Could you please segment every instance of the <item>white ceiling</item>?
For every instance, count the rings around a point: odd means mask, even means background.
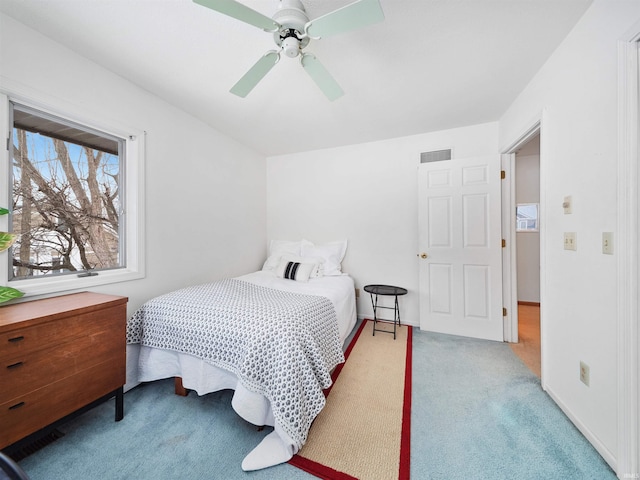
[[[193,3],[189,0],[0,0],[1,11],[190,113],[224,133],[268,156],[399,137],[498,120],[590,5],[593,0],[380,0],[386,18],[382,23],[321,40],[313,40],[305,50],[313,52],[343,88],[346,95],[330,103],[296,60],[284,57],[244,100],[228,91],[263,54],[274,47],[271,34]],[[311,19],[346,5],[352,0],[302,0]],[[278,0],[239,0],[246,5],[270,17],[277,10]]]

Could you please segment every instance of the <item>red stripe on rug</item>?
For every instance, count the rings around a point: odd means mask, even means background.
[[[358,480],[357,478],[343,472],[338,471],[331,468],[295,454],[288,463],[321,479],[326,480]]]
[[[400,480],[410,479],[410,460],[411,416],[412,390],[412,333],[413,331],[411,326],[407,326],[408,330],[407,335],[407,344],[405,370],[405,378],[404,395],[403,414],[401,434],[399,477]]]
[[[408,329],[407,334],[407,340],[405,366],[405,378],[403,412],[401,436],[399,475],[399,480],[410,479],[410,437],[411,415],[412,369],[412,326],[405,325]],[[287,463],[324,480],[358,480],[357,478],[296,454]],[[372,320],[364,319],[345,352],[345,362],[337,366],[332,374],[332,385],[324,390],[325,398],[329,394],[367,322]]]

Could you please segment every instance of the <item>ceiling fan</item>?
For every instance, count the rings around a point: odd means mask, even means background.
[[[299,56],[303,67],[331,102],[344,94],[340,86],[319,61],[314,54],[303,51],[311,39],[319,39],[376,23],[385,19],[379,0],[359,0],[312,20],[308,18],[301,0],[281,0],[277,12],[270,18],[234,0],[192,0],[196,3],[272,33],[278,49],[266,52],[258,61],[230,90],[235,95],[246,97],[251,91],[279,61],[281,53],[291,58]]]

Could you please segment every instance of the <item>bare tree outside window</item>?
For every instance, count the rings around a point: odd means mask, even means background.
[[[120,218],[122,199],[122,163],[121,159],[122,143],[119,139],[15,104],[13,110],[12,201],[12,231],[19,236],[12,249],[12,274],[14,279],[83,271],[119,268],[124,264],[122,244],[123,230]]]

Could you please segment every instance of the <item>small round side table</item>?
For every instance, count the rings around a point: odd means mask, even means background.
[[[408,293],[405,288],[395,286],[379,284],[364,285],[364,290],[370,294],[374,315],[374,320],[373,335],[375,336],[376,331],[388,333],[393,333],[394,341],[396,338],[396,326],[401,326],[400,319],[400,312],[399,308],[398,297]],[[393,331],[387,330],[377,329],[377,321],[378,323],[377,310],[381,308],[394,310]],[[390,307],[378,305],[378,296],[394,296],[394,306]]]

